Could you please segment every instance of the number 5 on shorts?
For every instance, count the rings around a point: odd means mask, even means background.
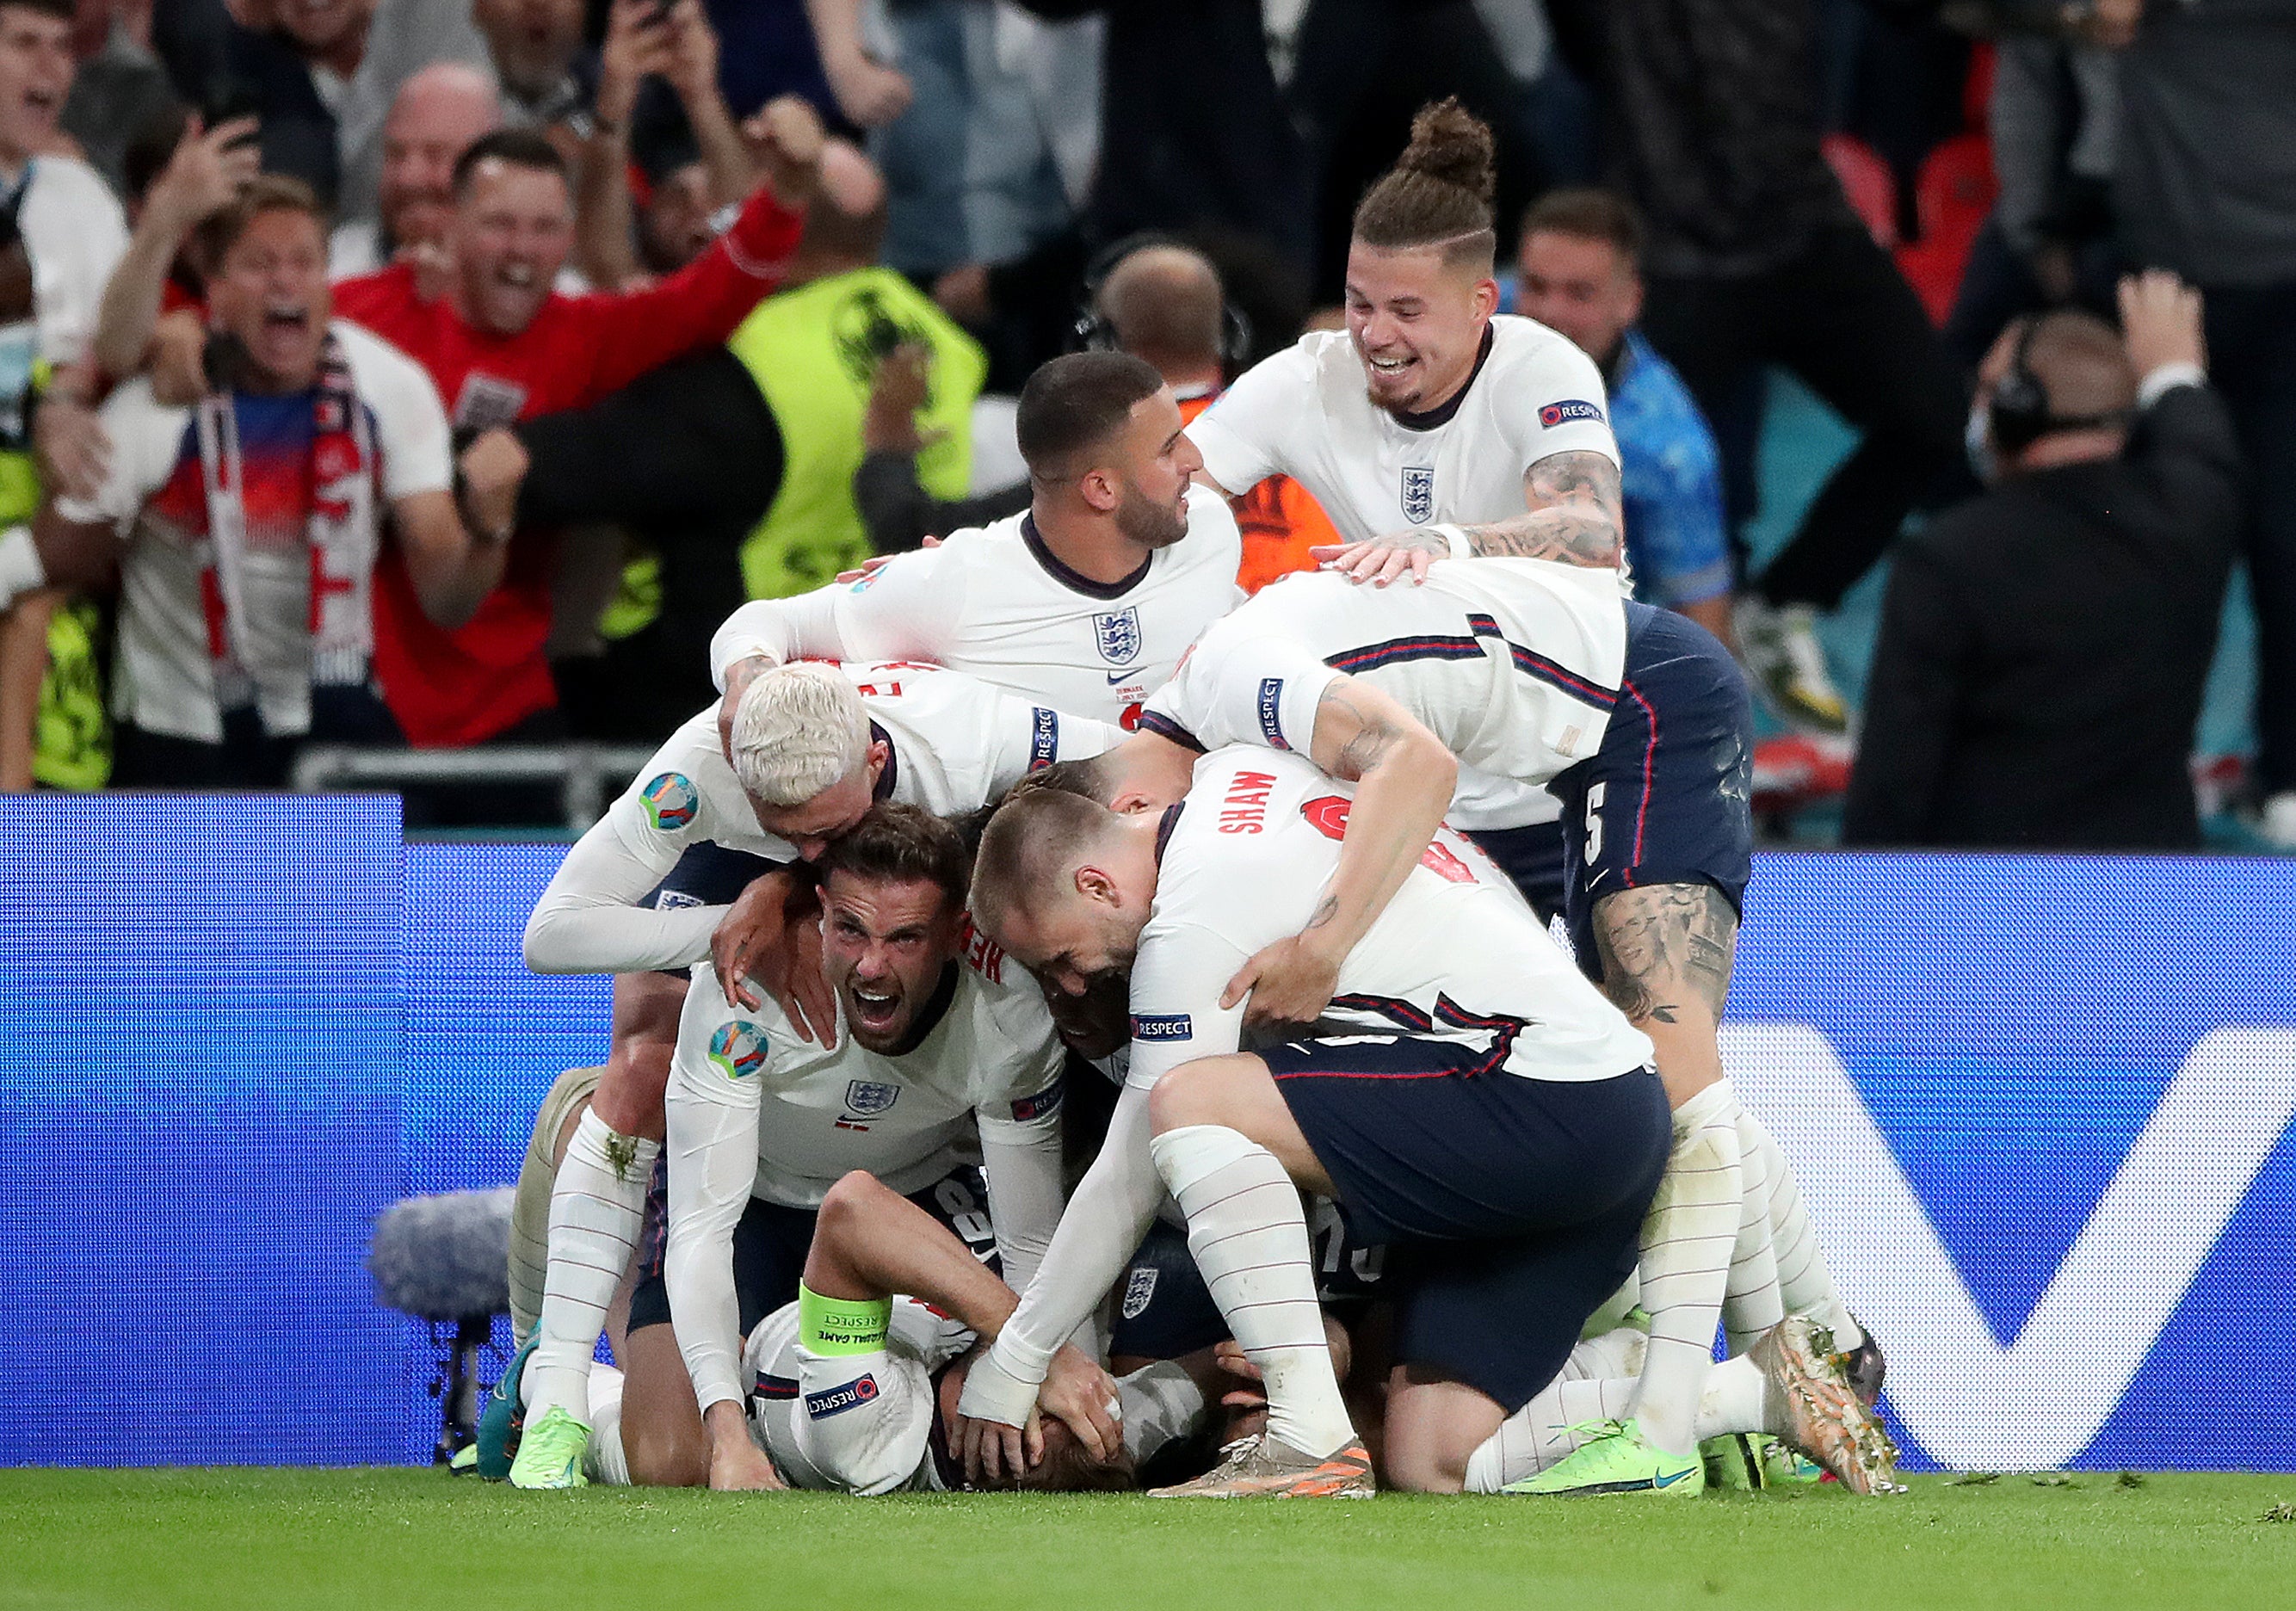
[[[1596,783],[1588,789],[1586,798],[1586,815],[1587,822],[1584,853],[1585,863],[1591,868],[1597,862],[1602,846],[1603,826],[1601,812],[1607,788],[1607,783]]]

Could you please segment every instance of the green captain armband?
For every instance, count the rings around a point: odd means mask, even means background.
[[[848,1356],[882,1351],[890,1325],[891,1299],[859,1300],[822,1296],[800,1282],[799,1292],[800,1328],[799,1341],[807,1350],[819,1356]]]

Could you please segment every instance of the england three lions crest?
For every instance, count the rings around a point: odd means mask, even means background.
[[[1433,515],[1435,471],[1433,466],[1403,466],[1401,473],[1401,504],[1406,519],[1414,524],[1426,523]]]
[[[897,1102],[903,1088],[895,1083],[856,1080],[849,1082],[846,1095],[846,1106],[852,1115],[864,1118],[874,1117],[890,1110]]]
[[[1128,666],[1136,660],[1142,649],[1143,637],[1136,607],[1128,607],[1120,612],[1095,614],[1094,619],[1098,652],[1109,665],[1120,667]]]

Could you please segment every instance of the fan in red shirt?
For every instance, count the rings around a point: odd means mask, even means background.
[[[814,188],[822,135],[812,110],[792,97],[770,104],[754,123],[767,179],[718,242],[676,275],[631,293],[567,297],[551,289],[572,247],[573,211],[563,162],[549,142],[533,132],[502,131],[477,141],[455,165],[448,293],[423,301],[413,267],[401,264],[336,285],[336,310],[402,348],[430,371],[462,442],[489,427],[593,402],[661,364],[723,341],[760,299],[778,285],[800,234],[803,205]],[[504,579],[466,626],[443,632],[424,618],[404,566],[390,557],[378,566],[375,592],[375,664],[387,703],[415,747],[460,746],[500,737],[555,707],[557,697],[544,649],[550,632],[554,532],[521,530],[512,543]]]

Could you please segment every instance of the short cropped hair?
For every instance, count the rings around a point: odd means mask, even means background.
[[[51,19],[69,23],[76,22],[76,0],[0,0],[0,12],[12,8],[29,11]]]
[[[565,161],[558,148],[538,131],[529,128],[503,128],[483,135],[459,155],[451,169],[451,189],[456,199],[464,196],[479,164],[496,160],[508,166],[554,174],[564,181],[568,177]]]
[[[1125,426],[1136,404],[1155,394],[1164,383],[1159,371],[1140,358],[1124,352],[1088,351],[1057,357],[1039,367],[1025,383],[1019,400],[1016,424],[1019,448],[1033,476],[1051,480],[1090,467],[1076,463],[1081,456],[1103,444]]]
[[[730,743],[730,760],[743,790],[767,806],[791,807],[811,800],[862,765],[870,741],[867,719],[857,691],[840,670],[820,663],[802,662],[775,667],[759,674],[744,691],[736,709]]]
[[[258,218],[275,212],[300,212],[312,219],[324,244],[329,228],[328,214],[311,187],[300,179],[279,174],[261,174],[248,184],[234,201],[200,225],[197,236],[206,264],[217,267]]]
[[[941,890],[947,908],[962,908],[967,895],[972,863],[956,826],[919,808],[898,802],[875,802],[853,828],[831,842],[814,865],[824,885],[836,873],[873,883],[931,883]]]
[[[1640,217],[1630,202],[1614,192],[1593,188],[1566,188],[1549,192],[1526,210],[1518,238],[1524,242],[1536,234],[1546,233],[1602,242],[1612,247],[1630,267],[1638,267],[1645,237]]]
[[[1037,909],[1070,863],[1117,820],[1112,811],[1087,797],[1059,788],[1039,786],[1011,793],[987,825],[975,856],[969,902],[975,923],[995,937],[1010,916]]]
[[[1441,248],[1446,265],[1477,267],[1488,273],[1496,259],[1494,137],[1489,128],[1451,97],[1422,108],[1413,120],[1410,143],[1391,168],[1369,188],[1354,213],[1353,238],[1366,246],[1385,251]]]

